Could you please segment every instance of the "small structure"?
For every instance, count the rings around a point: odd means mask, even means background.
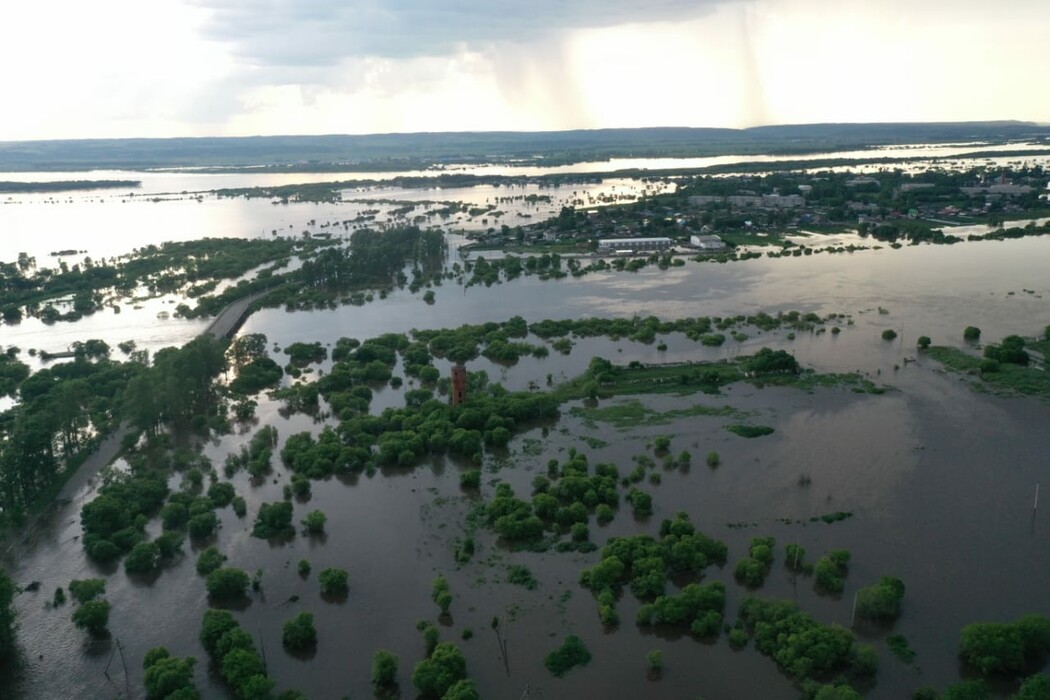
[[[466,401],[467,389],[467,375],[465,366],[462,364],[455,364],[451,370],[451,402],[454,407],[462,404]]]
[[[611,253],[615,251],[661,251],[670,249],[672,245],[672,239],[665,237],[655,237],[653,238],[629,238],[599,239],[598,244],[598,251],[604,253]]]

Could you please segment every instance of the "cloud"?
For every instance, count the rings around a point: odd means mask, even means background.
[[[395,59],[447,55],[466,50],[476,50],[502,43],[529,43],[572,30],[602,28],[624,24],[687,20],[704,15],[717,6],[734,0],[504,0],[263,0],[192,0],[193,4],[207,11],[209,18],[204,26],[209,38],[229,44],[240,59],[257,66],[331,66],[350,58],[374,57]]]

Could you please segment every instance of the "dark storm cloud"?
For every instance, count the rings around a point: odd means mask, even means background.
[[[406,58],[447,55],[463,47],[487,46],[499,42],[527,42],[566,30],[605,27],[629,23],[684,20],[703,15],[716,6],[733,0],[194,0],[194,4],[212,11],[206,29],[210,37],[234,45],[238,55],[260,65],[324,66],[352,57]]]

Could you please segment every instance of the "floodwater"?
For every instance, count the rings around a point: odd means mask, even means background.
[[[964,326],[978,325],[989,342],[1009,333],[1035,334],[1048,324],[1050,239],[1034,238],[710,264],[545,281],[529,277],[494,287],[442,285],[432,306],[404,290],[364,306],[313,312],[262,311],[249,319],[241,332],[265,332],[273,345],[439,327],[524,316],[529,321],[588,316],[721,316],[793,309],[847,315],[840,334],[767,332],[712,350],[671,334],[666,351],[624,340],[578,339],[571,355],[525,360],[508,369],[481,359],[470,365],[515,390],[579,374],[594,354],[619,362],[723,358],[769,346],[790,349],[803,365],[825,372],[860,371],[896,389],[880,396],[733,385],[723,396],[653,397],[646,403],[660,411],[701,403],[755,412],[752,420],[776,428],[772,436],[748,441],[723,430],[729,419],[704,417],[624,431],[564,413],[561,421],[516,436],[508,452],[485,463],[483,493],[505,480],[526,496],[532,478],[572,446],[627,473],[654,435],[672,435],[672,450],[693,452],[692,469],[663,472],[660,485],[641,485],[654,496],[654,517],[636,521],[624,505],[610,526],[591,525],[596,544],[613,535],[654,533],[661,519],[685,510],[701,530],[729,543],[730,562],[705,577],[728,584],[727,623],[748,591],[733,582],[731,569],[753,536],[776,536],[778,559],[758,595],[792,598],[821,621],[849,625],[853,593],[884,575],[899,575],[907,585],[904,614],[891,630],[858,624],[858,636],[877,647],[882,663],[871,698],[902,698],[924,683],[942,687],[958,679],[957,643],[962,626],[978,620],[1008,620],[1029,612],[1050,614],[1044,588],[1050,574],[1046,517],[1032,517],[1033,486],[1047,475],[1043,434],[1050,408],[1036,401],[983,396],[923,358],[910,364],[917,335],[930,335],[936,343],[959,344]],[[328,514],[327,538],[271,543],[249,537],[252,517],[261,503],[279,500],[288,475],[276,458],[273,476],[257,485],[241,473],[232,481],[249,506],[243,521],[224,508],[215,544],[241,569],[263,569],[263,591],[236,615],[262,646],[277,688],[297,688],[316,698],[369,697],[370,659],[378,647],[400,655],[403,695],[412,698],[409,673],[424,651],[415,621],[436,618],[429,585],[438,572],[450,579],[453,619],[441,622],[442,638],[459,644],[483,697],[520,697],[526,687],[549,698],[616,697],[795,698],[799,693],[770,660],[749,648],[734,653],[723,636],[711,645],[666,631],[642,632],[633,622],[639,603],[627,592],[618,604],[622,625],[613,633],[600,628],[595,600],[576,580],[598,555],[509,552],[482,531],[472,562],[458,568],[452,553],[474,499],[459,490],[457,474],[465,466],[443,459],[416,468],[314,483],[312,500],[295,504],[295,522],[315,508]],[[200,659],[195,678],[205,697],[225,696],[196,638],[208,600],[193,564],[201,544],[186,542],[186,557],[149,580],[94,566],[82,554],[78,514],[90,488],[5,552],[4,563],[17,582],[41,581],[41,590],[18,596],[23,667],[3,681],[5,698],[142,697],[141,655],[157,644]],[[70,606],[47,608],[52,591],[73,578],[106,577],[113,641],[92,644],[70,623]],[[800,542],[812,561],[832,548],[847,548],[854,556],[842,598],[818,597],[809,578],[792,579],[783,566],[782,544]],[[281,623],[303,609],[315,613],[320,644],[312,658],[293,657],[280,648]],[[595,656],[590,665],[554,680],[541,661],[570,632],[582,637]],[[323,427],[304,415],[283,416],[262,396],[256,425],[274,424],[282,441],[295,432]],[[350,571],[350,595],[345,602],[324,602],[315,577],[327,565]],[[250,437],[249,431],[210,442],[204,450],[217,466]],[[919,654],[912,668],[888,654],[885,637],[903,633]],[[531,592],[504,582],[508,564],[527,564],[541,584]],[[488,621],[504,614],[511,673],[505,671]],[[646,679],[645,653],[662,648],[666,669],[658,682]],[[842,510],[855,516],[835,525],[784,523]],[[376,392],[374,410],[400,405],[402,392],[388,387]],[[714,471],[702,463],[707,450],[718,450],[723,464]],[[89,320],[57,326],[95,337]],[[295,569],[301,558],[310,560],[314,572],[304,581]],[[128,678],[114,652],[118,638],[127,662]],[[886,327],[900,333],[895,342],[880,340]],[[172,338],[198,332],[187,322]],[[755,523],[733,530],[727,523]]]
[[[690,471],[662,472],[662,484],[642,486],[654,495],[655,516],[636,522],[625,505],[609,526],[592,525],[592,538],[655,532],[660,520],[684,509],[701,530],[730,544],[730,562],[706,577],[727,582],[729,624],[746,592],[732,581],[732,567],[755,535],[802,543],[812,561],[830,548],[849,548],[854,558],[842,598],[818,597],[809,578],[791,579],[780,556],[759,595],[793,598],[821,621],[848,624],[853,592],[885,575],[899,575],[908,586],[904,615],[890,631],[858,624],[858,635],[877,647],[882,661],[872,698],[905,698],[918,685],[944,686],[958,679],[957,643],[962,626],[977,620],[1008,620],[1028,612],[1050,613],[1044,591],[1050,572],[1046,518],[1031,516],[1034,484],[1047,476],[1043,434],[1050,408],[1035,401],[984,396],[915,354],[915,338],[926,334],[939,344],[960,344],[964,326],[978,325],[989,342],[1011,333],[1034,335],[1050,323],[1050,238],[1035,238],[706,264],[542,281],[532,276],[492,287],[437,286],[434,306],[403,289],[362,307],[291,313],[275,308],[252,315],[241,332],[264,332],[273,344],[355,337],[523,317],[530,321],[593,316],[721,316],[790,310],[848,314],[838,335],[751,331],[748,339],[708,349],[672,333],[665,351],[624,340],[576,339],[572,353],[505,367],[480,359],[470,365],[514,390],[575,377],[596,354],[618,362],[712,360],[753,352],[764,345],[791,350],[803,365],[824,372],[860,371],[897,389],[880,396],[732,386],[723,396],[653,397],[645,402],[658,411],[704,403],[756,412],[753,420],[777,428],[772,436],[748,441],[724,431],[727,418],[697,418],[627,431],[570,416],[517,436],[506,453],[486,462],[483,490],[489,496],[501,479],[526,496],[532,478],[573,446],[626,472],[654,435],[671,434],[674,452],[687,448],[695,456]],[[415,621],[436,617],[429,584],[439,572],[449,578],[455,599],[441,636],[460,645],[483,697],[520,697],[526,687],[549,698],[616,697],[794,698],[799,694],[769,659],[750,649],[733,653],[723,637],[711,645],[662,631],[642,632],[632,623],[639,604],[628,592],[618,604],[622,627],[613,633],[600,628],[595,600],[576,580],[598,555],[507,552],[482,531],[473,561],[457,568],[452,552],[474,500],[460,491],[454,460],[314,484],[312,500],[296,504],[295,522],[315,508],[328,514],[328,537],[275,544],[248,536],[259,504],[279,500],[288,475],[277,459],[272,477],[255,485],[243,473],[232,480],[250,512],[243,521],[224,508],[215,542],[187,543],[185,558],[147,579],[92,565],[81,552],[79,509],[95,493],[92,485],[3,552],[3,563],[18,583],[41,581],[41,591],[18,596],[22,666],[0,677],[3,698],[142,697],[141,655],[158,644],[199,659],[195,681],[205,697],[225,696],[196,638],[207,598],[193,564],[199,549],[214,543],[241,569],[263,569],[263,589],[237,617],[264,647],[269,672],[281,688],[299,688],[313,698],[368,697],[371,655],[380,647],[400,655],[403,696],[411,698],[410,672],[424,651]],[[347,190],[344,203],[274,205],[270,201],[155,194],[255,185],[360,178],[370,174],[222,175],[169,173],[46,173],[47,179],[143,178],[142,193],[98,192],[0,198],[0,261],[28,251],[42,267],[120,255],[147,244],[212,236],[265,236],[329,231],[339,236],[369,222],[394,222],[404,202],[419,202],[407,221],[448,200],[506,212],[425,222],[475,229],[540,220],[567,204],[595,206],[605,198],[637,196],[653,184],[622,180],[554,187]],[[0,344],[57,351],[80,339],[131,340],[148,350],[188,341],[208,324],[162,316],[181,300],[166,296],[106,309],[75,323],[42,324],[36,318],[0,328]],[[113,640],[91,643],[70,622],[71,606],[47,608],[53,589],[89,575],[106,577]],[[323,426],[304,415],[283,416],[275,403],[261,396],[256,426],[204,446],[217,467],[264,423],[276,426],[281,437]],[[303,610],[314,611],[320,637],[316,655],[308,659],[287,655],[279,644],[282,621]],[[591,664],[557,681],[544,670],[541,659],[569,633],[581,635],[595,656]],[[315,575],[327,565],[349,570],[351,595],[341,604],[320,600]],[[856,157],[945,154],[977,150],[972,143],[949,146],[863,151]],[[913,668],[890,657],[884,639],[891,633],[903,633],[919,654]],[[506,566],[529,565],[541,585],[531,592],[504,582]],[[510,675],[500,660],[488,621],[504,614],[510,654]],[[660,681],[646,680],[644,656],[652,648],[663,649],[666,669]],[[836,525],[783,524],[838,510],[855,513]],[[375,393],[374,410],[401,405],[403,391],[386,386]],[[659,159],[616,167],[692,167]],[[722,454],[722,467],[708,469],[702,458],[712,448]],[[304,581],[295,570],[300,558],[310,559],[314,573]],[[551,195],[551,202],[525,203],[528,194]],[[85,252],[56,259],[48,253],[68,249]],[[887,327],[900,334],[892,343],[880,339]],[[21,173],[0,179],[44,179]]]

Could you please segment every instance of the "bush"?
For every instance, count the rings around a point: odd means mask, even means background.
[[[533,590],[539,585],[529,568],[523,565],[513,565],[508,568],[508,575],[507,579],[509,583],[522,586],[529,590]]]
[[[727,427],[728,430],[739,436],[746,438],[756,438],[771,434],[775,431],[772,427],[760,425],[753,425],[735,424]]]
[[[545,666],[555,677],[562,677],[575,666],[586,665],[591,660],[592,655],[581,640],[576,635],[569,635],[561,647],[549,653],[545,658]]]
[[[481,474],[480,470],[475,469],[464,472],[460,474],[460,484],[461,488],[475,490],[479,488],[480,484]]]
[[[326,568],[319,573],[318,579],[322,595],[341,595],[348,593],[348,572],[344,570],[336,568]]]
[[[710,451],[707,455],[706,462],[709,467],[715,467],[719,466],[720,462],[720,458],[719,454],[715,451]]]
[[[648,652],[646,656],[647,665],[651,671],[660,671],[663,667],[663,658],[662,651],[658,649],[655,649]]]
[[[311,566],[308,560],[302,558],[298,563],[297,567],[299,575],[304,577],[308,576],[311,570]]]
[[[250,584],[250,576],[242,570],[230,567],[216,569],[207,575],[206,586],[209,595],[216,600],[230,600],[245,597]]]
[[[743,629],[735,628],[728,633],[728,641],[732,649],[737,650],[743,649],[747,644],[749,638],[747,634]]]
[[[894,329],[886,329],[882,331],[881,336],[883,340],[889,341],[894,339],[898,336]]]
[[[290,651],[307,650],[317,645],[317,635],[313,619],[313,614],[308,612],[302,612],[284,623],[282,634],[282,642],[285,648]]]
[[[970,341],[978,341],[981,335],[981,331],[978,327],[969,326],[964,329],[963,336],[964,339]]]
[[[931,338],[927,336],[920,336],[917,340],[917,347],[923,350],[928,349],[932,342]]]

